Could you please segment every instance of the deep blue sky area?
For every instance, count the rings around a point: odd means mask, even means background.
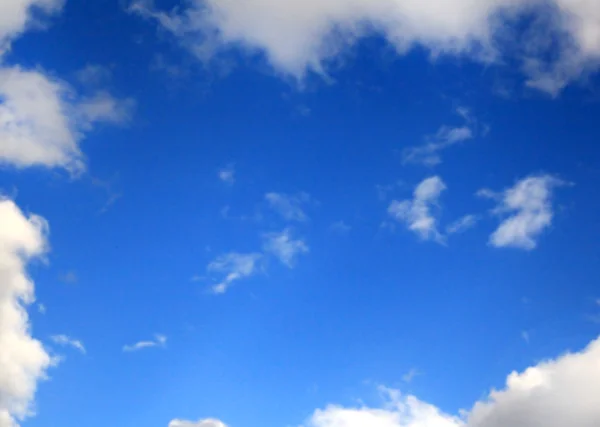
[[[4,410],[23,426],[272,427],[446,427],[499,427],[476,413],[451,425],[432,420],[417,424],[395,399],[382,403],[382,385],[432,404],[444,415],[470,409],[493,388],[513,391],[506,377],[570,351],[580,352],[600,334],[599,250],[600,228],[600,83],[594,67],[600,57],[588,51],[584,69],[553,94],[532,86],[519,49],[510,43],[512,56],[485,62],[468,50],[446,51],[435,57],[433,45],[418,40],[403,54],[386,31],[369,33],[322,60],[323,74],[308,70],[301,79],[271,56],[277,49],[243,26],[208,60],[192,53],[204,30],[184,28],[188,9],[207,14],[218,1],[156,2],[147,14],[127,10],[132,4],[115,0],[68,0],[62,9],[16,35],[0,27],[0,41],[9,33],[12,47],[0,60],[0,191],[23,212],[41,215],[50,224],[45,255],[28,260],[27,270],[35,283],[36,303],[26,304],[32,337],[61,362],[34,378],[38,392],[18,397],[36,410],[25,417],[3,400],[2,369],[0,362],[0,427]],[[2,105],[12,106],[1,69],[32,70],[67,89],[60,97],[84,167],[75,173],[62,163],[20,164],[6,152],[12,127],[2,122]],[[349,417],[342,421],[319,421],[314,411],[330,404],[367,411],[374,407],[398,416],[388,423]],[[96,92],[129,106],[123,119],[78,119]],[[175,32],[149,14],[170,11],[180,26]],[[600,379],[597,350],[595,371],[585,373],[591,384]],[[42,129],[39,144],[53,143]],[[20,123],[26,128],[37,119],[27,116]],[[409,156],[437,156],[433,163]],[[277,26],[275,40],[289,36]],[[93,68],[95,78],[80,76]],[[535,426],[514,421],[512,427]]]

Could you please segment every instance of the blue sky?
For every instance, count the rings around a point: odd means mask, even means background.
[[[507,1],[436,0],[425,4],[411,0],[160,1],[3,0],[0,10],[0,420],[0,427],[95,426],[202,427],[551,427],[600,425],[600,298],[598,265],[600,158],[599,137],[600,10],[595,0]]]

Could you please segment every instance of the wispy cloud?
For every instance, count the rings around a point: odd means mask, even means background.
[[[221,279],[217,284],[212,287],[212,291],[216,294],[220,294],[225,293],[230,286],[236,281],[249,277],[256,273],[258,269],[258,264],[262,257],[261,253],[250,253],[246,254],[231,252],[217,258],[208,265],[207,269],[209,273],[218,273],[222,275]]]
[[[402,380],[406,383],[411,383],[415,377],[416,377],[422,374],[421,373],[418,369],[414,368],[411,368],[407,373],[402,376]]]
[[[489,243],[495,247],[511,247],[529,250],[536,248],[538,236],[552,224],[553,215],[552,198],[555,187],[566,185],[564,181],[550,175],[535,175],[520,180],[512,187],[507,189],[499,194],[487,189],[480,190],[477,194],[482,197],[494,199],[498,203],[493,213],[500,216],[508,215],[490,237]]]
[[[422,181],[415,189],[411,200],[397,201],[395,200],[389,205],[388,210],[389,215],[401,223],[404,223],[408,229],[415,233],[423,240],[433,240],[443,244],[444,238],[438,230],[436,218],[432,212],[432,208],[437,207],[440,194],[447,188],[439,176],[433,176]]]
[[[346,223],[342,220],[334,222],[330,225],[329,230],[336,233],[341,234],[346,234],[351,231],[352,227]]]
[[[308,218],[303,209],[303,205],[307,204],[311,199],[309,194],[303,192],[293,195],[271,192],[265,195],[266,200],[272,209],[281,215],[285,220],[302,222],[307,220]]]
[[[462,217],[452,223],[446,227],[446,234],[456,234],[464,232],[471,228],[472,228],[476,225],[480,218],[476,215],[470,214]]]
[[[309,252],[309,248],[303,240],[299,239],[292,239],[290,228],[286,228],[282,232],[276,233],[267,233],[263,235],[264,242],[263,247],[264,251],[273,255],[289,268],[293,268],[295,264],[297,257],[302,254]]]
[[[455,112],[465,119],[466,123],[462,126],[457,127],[447,126],[443,126],[438,130],[436,134],[427,136],[425,144],[406,148],[403,152],[403,163],[414,163],[432,167],[442,162],[441,153],[444,150],[452,146],[473,138],[475,135],[475,122],[466,108],[460,108]]]
[[[219,170],[218,172],[218,176],[221,181],[229,185],[233,185],[235,182],[235,168],[234,164],[230,164],[225,167]]]
[[[155,334],[154,340],[140,341],[130,345],[126,345],[121,349],[125,352],[133,352],[148,348],[159,347],[163,348],[166,347],[167,336],[161,334]]]
[[[76,349],[82,353],[82,354],[86,354],[86,350],[83,343],[79,340],[75,339],[63,334],[59,335],[54,335],[49,338],[56,344],[63,346],[68,346]]]

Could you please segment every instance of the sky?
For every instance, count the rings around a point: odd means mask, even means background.
[[[600,426],[600,192],[600,75],[600,3],[593,0],[213,0],[0,0],[0,427],[506,427]]]

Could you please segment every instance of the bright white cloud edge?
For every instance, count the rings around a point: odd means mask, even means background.
[[[503,388],[491,391],[485,399],[475,402],[470,410],[454,415],[446,413],[434,405],[423,401],[412,395],[404,395],[400,391],[381,387],[384,403],[378,407],[363,406],[349,407],[338,405],[329,405],[322,409],[315,410],[303,427],[515,427],[563,427],[567,426],[596,427],[600,424],[600,406],[597,401],[600,394],[600,337],[580,351],[567,353],[557,358],[541,362],[521,372],[512,372],[507,378]],[[227,427],[219,420],[209,419],[197,422],[173,420],[168,427]]]
[[[326,74],[327,65],[338,58],[361,38],[374,34],[382,35],[401,56],[417,45],[424,47],[435,57],[441,54],[467,56],[477,61],[502,63],[506,56],[516,58],[531,87],[555,94],[571,81],[597,70],[600,63],[600,12],[596,0],[402,0],[286,0],[189,0],[188,7],[168,12],[157,10],[151,0],[136,0],[128,10],[153,20],[180,39],[181,43],[202,60],[208,60],[220,52],[233,46],[251,53],[262,53],[277,71],[301,79],[310,71]],[[527,16],[534,16],[527,31],[517,32],[515,23]],[[550,49],[546,41],[552,38],[556,41]]]
[[[12,200],[0,199],[0,281],[0,346],[2,354],[0,358],[0,427],[15,427],[18,422],[33,414],[33,402],[38,382],[46,377],[46,371],[56,360],[46,351],[41,342],[32,337],[27,307],[35,302],[35,293],[34,282],[27,276],[26,267],[28,263],[43,256],[47,249],[48,225],[42,217],[24,214]]]

